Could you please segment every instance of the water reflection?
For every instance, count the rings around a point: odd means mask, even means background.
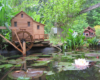
[[[46,80],[100,80],[100,73],[97,71],[100,70],[95,67],[91,67],[89,68],[84,70],[80,70],[76,71],[78,70],[72,71],[74,70],[63,71],[59,73],[57,73],[54,75],[49,76],[45,77],[48,79]]]
[[[94,61],[89,62],[90,65],[88,66],[90,67],[84,70],[69,70],[58,72],[57,66],[59,62],[63,61],[63,62],[67,63],[68,62],[73,63],[73,60],[76,58],[83,57],[82,54],[84,53],[80,53],[80,56],[79,53],[74,53],[76,54],[72,53],[69,53],[71,54],[62,55],[64,54],[59,55],[61,54],[57,55],[59,54],[53,54],[53,57],[55,57],[54,61],[52,61],[49,65],[48,63],[48,67],[44,68],[43,66],[43,69],[47,71],[51,71],[55,73],[56,74],[44,76],[44,78],[42,75],[41,79],[44,80],[100,80],[100,67],[97,67],[95,66],[96,62]],[[43,51],[46,52],[42,54],[45,54],[51,53],[51,51],[56,51],[54,49],[50,48],[44,48],[46,49],[42,49],[39,51]],[[28,61],[28,67],[29,65],[34,63],[33,59],[31,63],[31,61]],[[4,75],[7,71],[8,70],[3,69],[6,71],[1,75]],[[35,51],[31,50],[30,49],[30,53],[32,53]],[[12,79],[5,78],[5,80],[10,80]],[[30,66],[30,67],[35,68],[35,67]],[[40,58],[39,60],[41,60]],[[37,80],[39,80],[38,78]],[[12,52],[13,54],[13,51]]]

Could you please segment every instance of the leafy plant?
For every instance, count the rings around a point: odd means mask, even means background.
[[[90,43],[88,44],[93,46],[98,45],[98,41],[100,40],[95,37],[91,38],[93,39],[87,39],[87,42]]]
[[[71,51],[71,49],[75,49],[83,46],[85,42],[84,43],[85,36],[80,34],[78,34],[75,36],[73,36],[73,30],[69,29],[68,32],[68,36],[66,38],[67,46]]]

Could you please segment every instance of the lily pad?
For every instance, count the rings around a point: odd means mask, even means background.
[[[76,68],[75,68],[74,64],[73,66],[72,63],[66,62],[59,62],[57,69],[58,69],[58,72],[69,70],[80,70]]]
[[[94,58],[89,60],[87,61],[100,61],[100,59]]]
[[[18,79],[19,77],[24,78],[28,78],[29,79],[30,77],[30,79],[37,78],[43,75],[43,71],[38,69],[28,69],[27,72],[23,71],[14,71],[10,73],[9,74],[8,76],[12,79]],[[24,79],[26,80],[28,80],[26,79]]]
[[[30,78],[28,77],[18,77],[17,80],[30,80]]]
[[[4,63],[9,61],[7,60],[0,60],[0,62]]]
[[[17,65],[14,66],[16,67],[21,67],[21,64],[17,64]]]
[[[48,61],[52,59],[53,58],[41,58],[37,59],[37,61]]]
[[[71,70],[80,70],[74,67],[76,66],[70,65],[70,66],[66,66],[62,68],[64,70],[62,71]]]
[[[37,57],[51,57],[51,55],[40,55]]]
[[[45,75],[51,75],[56,74],[54,72],[50,71],[45,71],[43,72],[47,74]]]
[[[34,60],[38,59],[38,57],[28,56],[30,57],[25,57],[25,60]]]
[[[73,65],[69,62],[59,62],[58,64],[62,66],[66,66]]]
[[[12,79],[17,79],[19,77],[25,77],[26,75],[25,71],[14,71],[8,74],[8,76]]]
[[[50,60],[48,61],[36,61],[36,63],[30,65],[33,66],[47,66],[47,64],[51,62]]]
[[[8,63],[15,64],[22,64],[26,62],[25,60],[17,59],[15,60],[9,60]]]
[[[12,64],[2,64],[1,66],[0,64],[0,68],[9,68],[13,66]]]
[[[83,54],[71,54],[71,56],[81,56]]]
[[[61,57],[71,58],[69,59],[73,59],[76,58],[71,55],[68,55],[64,56],[64,55]]]
[[[26,76],[28,77],[37,78],[43,75],[43,71],[38,69],[28,69],[27,71],[27,75]]]
[[[30,65],[33,66],[48,66],[46,65],[50,62],[45,61],[47,62],[41,61],[40,62],[32,64]]]
[[[5,56],[0,55],[0,59],[5,60],[9,58],[7,57],[3,57]]]
[[[95,57],[100,56],[100,53],[88,53],[86,54],[85,55],[85,56],[90,57]]]
[[[15,64],[16,64],[16,60],[9,60],[8,63]]]
[[[6,66],[4,65],[0,65],[0,68],[4,68]]]
[[[33,54],[28,56],[28,57],[31,56],[36,57],[40,55],[42,55],[42,53],[35,53]]]
[[[69,55],[73,53],[74,52],[65,52],[67,56],[68,53]]]
[[[12,64],[4,64],[5,68],[9,68],[13,66]]]

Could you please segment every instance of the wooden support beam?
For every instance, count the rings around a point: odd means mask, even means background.
[[[26,57],[26,43],[27,42],[23,41],[23,56]],[[25,60],[24,66],[24,70],[28,69],[27,68],[26,62]]]
[[[0,34],[0,36],[13,46],[19,51],[23,54],[23,51],[21,50],[11,42],[4,37],[4,36]]]
[[[23,48],[20,40],[17,34],[16,30],[13,30],[17,38],[22,49],[23,51]]]

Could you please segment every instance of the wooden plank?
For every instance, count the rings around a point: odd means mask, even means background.
[[[18,50],[22,53],[23,53],[22,50],[21,50],[13,44],[2,35],[0,33],[0,36],[8,42]]]
[[[17,27],[9,27],[9,29],[20,29]],[[8,29],[6,27],[0,26],[0,29]]]

